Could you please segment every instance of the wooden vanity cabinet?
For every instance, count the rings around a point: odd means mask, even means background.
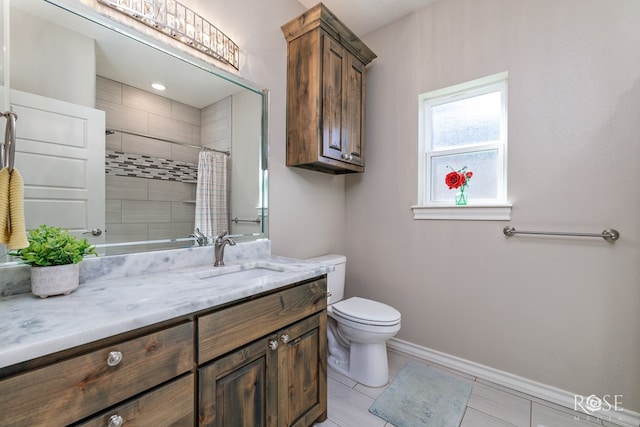
[[[72,424],[132,397],[148,391],[188,372],[193,368],[193,322],[186,322],[132,339],[110,344],[102,348],[72,357],[53,364],[31,370],[0,380],[0,426],[60,426]],[[163,399],[155,398],[152,411],[162,407],[166,411],[180,411],[186,417],[193,416],[193,403],[186,407],[179,407],[174,399],[165,393]],[[129,425],[153,425],[149,422],[140,421]],[[108,416],[120,414],[114,412]]]
[[[158,325],[151,325],[138,332],[131,332],[68,350],[64,355],[49,355],[40,360],[25,362],[23,367],[0,368],[0,427],[62,426],[71,425],[75,427],[188,426],[307,427],[326,418],[327,351],[326,346],[326,275],[211,310],[192,314]]]
[[[365,128],[366,66],[377,56],[328,9],[321,3],[285,25],[281,28],[288,43],[287,88],[287,165],[336,174],[363,172],[365,164]]]
[[[277,382],[277,371],[271,367],[277,366],[276,354],[268,349],[268,339],[262,339],[239,349],[199,369],[199,425],[220,427],[233,425],[244,426],[277,426],[277,390],[275,386]]]
[[[304,427],[313,425],[314,421],[324,421],[326,417],[327,392],[326,375],[326,363],[327,359],[326,346],[326,313],[315,315],[278,332],[277,336],[280,340],[277,351],[278,361],[278,417],[280,425],[287,426]],[[275,341],[271,339],[270,346]]]
[[[93,417],[73,427],[92,427],[145,426],[154,427],[158,426],[173,427],[193,426],[195,418],[194,403],[194,375],[190,374],[144,394]]]
[[[199,318],[199,342],[208,342],[199,352],[203,362],[199,370],[199,418],[200,426],[304,427],[312,425],[315,420],[323,421],[326,417],[326,278],[302,284],[301,285]]]

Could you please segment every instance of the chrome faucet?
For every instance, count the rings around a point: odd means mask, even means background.
[[[207,237],[198,229],[200,228],[195,228],[195,229],[194,233],[189,235],[188,237],[190,237],[194,238],[197,244],[197,246],[206,246],[207,244]]]
[[[225,246],[228,244],[234,246],[236,243],[232,238],[228,237],[228,231],[224,231],[218,235],[214,243],[215,259],[214,266],[224,266],[224,260],[223,262],[224,252]]]

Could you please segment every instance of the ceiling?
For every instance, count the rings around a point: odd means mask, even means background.
[[[416,11],[438,0],[322,0],[325,6],[331,10],[346,26],[358,36],[361,37],[369,33]],[[298,0],[307,8],[311,8],[321,0]]]

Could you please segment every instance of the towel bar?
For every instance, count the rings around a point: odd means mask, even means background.
[[[534,231],[517,231],[514,227],[508,226],[503,229],[504,235],[510,237],[516,234],[550,235],[563,236],[591,237],[600,237],[604,239],[609,242],[614,242],[620,238],[620,234],[617,230],[613,229],[606,229],[601,233],[585,233],[563,232],[556,232]]]
[[[17,114],[8,110],[7,112],[0,113],[1,116],[5,117],[7,121],[5,129],[5,139],[2,152],[2,167],[8,167],[10,173],[12,172],[14,167],[15,155],[16,127]]]
[[[230,220],[236,224],[240,223],[238,222],[253,223],[259,224],[261,223],[261,219],[258,217],[257,219],[253,220],[240,219],[237,217]]]

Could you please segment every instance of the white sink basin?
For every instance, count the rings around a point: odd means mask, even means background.
[[[240,282],[274,275],[282,272],[284,270],[262,267],[257,267],[238,271],[228,272],[220,272],[213,270],[209,270],[201,273],[197,276],[199,280],[205,280],[214,285],[229,285]]]

